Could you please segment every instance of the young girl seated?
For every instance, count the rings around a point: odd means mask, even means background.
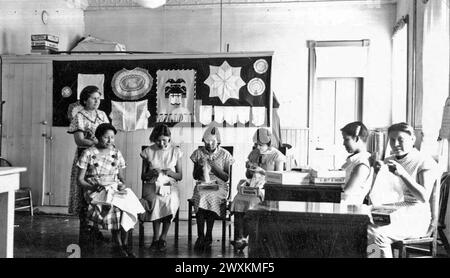
[[[367,150],[366,144],[369,133],[365,125],[361,122],[352,122],[343,127],[341,130],[343,138],[343,144],[347,150],[351,155],[347,158],[346,162],[342,167],[346,172],[345,183],[343,188],[342,201],[351,204],[362,204],[371,187],[373,172],[369,162],[371,155]]]
[[[251,205],[261,202],[264,198],[264,194],[263,187],[265,183],[265,171],[282,171],[286,157],[278,150],[271,146],[272,139],[272,135],[270,131],[264,128],[259,128],[254,135],[253,140],[255,147],[248,156],[248,160],[246,163],[246,174],[247,180],[241,180],[238,186],[238,192],[232,203],[231,210],[234,213],[236,233],[238,238],[233,244],[237,250],[243,250],[247,245],[248,229],[246,221],[244,219],[245,213]],[[243,189],[248,186],[258,188],[257,195],[243,192]]]
[[[88,225],[113,231],[112,232],[113,239],[116,245],[114,248],[115,253],[124,257],[135,257],[127,243],[128,234],[134,227],[137,221],[137,215],[144,212],[142,205],[132,190],[126,187],[123,177],[123,169],[126,167],[124,159],[121,153],[114,145],[114,137],[117,131],[110,123],[103,123],[98,126],[95,133],[98,143],[85,150],[78,161],[77,165],[80,169],[78,177],[78,182],[84,191],[84,197],[89,205],[87,214],[88,218]]]

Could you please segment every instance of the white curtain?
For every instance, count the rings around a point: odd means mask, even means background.
[[[439,145],[437,141],[441,124],[443,109],[446,100],[449,95],[449,62],[450,58],[449,35],[449,0],[429,0],[425,7],[423,34],[423,56],[422,61],[423,69],[422,73],[423,95],[423,112],[422,116],[423,138],[421,149],[431,154],[437,158],[439,154]]]

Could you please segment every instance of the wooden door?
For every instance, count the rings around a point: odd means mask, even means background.
[[[346,152],[342,142],[342,137],[340,129],[348,123],[355,121],[361,120],[362,86],[362,78],[318,78],[315,94],[313,97],[313,135],[312,141],[313,145],[312,156],[312,166],[327,169],[340,169],[346,158],[349,154]]]
[[[44,198],[42,192],[46,185],[46,177],[48,173],[46,166],[48,163],[46,135],[48,131],[49,112],[48,107],[51,107],[48,101],[47,95],[50,73],[48,72],[49,64],[42,61],[31,63],[25,63],[18,61],[5,61],[2,65],[2,100],[4,101],[3,110],[2,143],[2,156],[11,162],[13,166],[22,166],[27,168],[26,172],[21,173],[20,187],[31,187],[33,196],[34,205],[42,205]]]

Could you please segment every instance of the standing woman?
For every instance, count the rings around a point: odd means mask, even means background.
[[[109,123],[109,120],[106,114],[102,111],[98,110],[100,103],[100,95],[99,88],[95,86],[87,86],[80,92],[80,102],[83,107],[72,119],[67,133],[73,134],[77,148],[73,162],[70,183],[69,209],[69,213],[79,215],[80,223],[80,227],[87,227],[86,216],[88,204],[85,201],[83,197],[83,193],[77,182],[79,169],[77,165],[78,160],[84,150],[98,143],[98,141],[95,137],[95,131],[98,126],[103,123]],[[100,232],[96,229],[95,234],[98,239],[104,239]]]
[[[377,161],[375,167],[377,168],[385,163],[389,167],[389,171],[398,176],[403,188],[404,201],[398,205],[401,205],[397,212],[396,220],[388,225],[380,226],[373,224],[369,225],[369,239],[373,240],[379,247],[381,252],[381,256],[387,258],[392,257],[391,244],[395,241],[410,238],[424,237],[428,234],[431,221],[431,211],[429,201],[433,187],[439,173],[438,166],[434,159],[430,156],[423,153],[414,147],[416,137],[413,128],[408,124],[403,122],[389,126],[388,131],[389,144],[394,154],[383,161]]]
[[[232,155],[226,150],[219,146],[221,142],[220,134],[217,127],[208,127],[205,132],[202,140],[206,146],[200,147],[193,152],[190,158],[194,164],[193,177],[195,180],[202,181],[208,180],[218,182],[219,189],[215,191],[208,190],[200,191],[196,185],[193,192],[194,208],[196,212],[197,228],[198,239],[195,241],[194,249],[200,251],[211,249],[212,239],[212,232],[215,219],[224,214],[225,212],[221,210],[223,201],[227,199],[229,190],[229,186],[227,182],[229,181],[230,167],[234,162]],[[210,169],[207,177],[205,178],[204,168]],[[206,220],[206,237],[204,232],[205,225]]]
[[[167,125],[163,124],[155,126],[150,136],[150,140],[153,144],[142,151],[140,155],[143,160],[143,167],[141,177],[143,181],[143,188],[142,203],[147,212],[143,215],[144,221],[153,221],[153,240],[150,249],[162,251],[166,251],[166,237],[172,221],[175,217],[180,205],[178,187],[178,183],[182,178],[182,168],[181,161],[182,153],[179,147],[175,146],[171,143],[171,133]],[[162,232],[159,231],[162,222]]]

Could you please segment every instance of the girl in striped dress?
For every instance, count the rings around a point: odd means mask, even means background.
[[[194,200],[194,207],[196,214],[198,239],[195,241],[194,249],[198,251],[207,250],[211,249],[212,239],[212,232],[215,219],[224,215],[222,203],[227,199],[229,191],[229,185],[227,182],[229,179],[230,167],[234,162],[232,155],[226,150],[218,145],[222,142],[218,127],[208,127],[203,136],[204,147],[200,147],[191,154],[190,159],[194,162],[193,179],[200,181],[205,181],[204,170],[205,167],[210,169],[209,174],[206,179],[217,182],[219,186],[219,190],[199,190],[198,186],[195,186],[192,199]],[[206,236],[204,229],[206,220]]]
[[[388,132],[389,141],[393,154],[382,162],[377,161],[375,165],[376,169],[386,163],[391,172],[398,176],[403,184],[403,189],[404,201],[397,205],[402,205],[397,212],[398,220],[388,225],[380,226],[373,224],[369,225],[369,242],[374,241],[380,249],[381,257],[392,257],[391,245],[394,241],[425,236],[428,234],[431,221],[431,210],[429,201],[433,187],[439,172],[437,164],[431,156],[425,154],[413,147],[416,139],[413,128],[408,123],[398,123],[389,127]]]

